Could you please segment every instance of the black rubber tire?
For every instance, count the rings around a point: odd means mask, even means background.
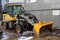
[[[7,23],[6,22],[2,22],[1,26],[5,27],[6,29]]]
[[[14,28],[16,28],[16,32],[19,31],[20,33],[21,29],[19,25],[15,25],[17,26]]]

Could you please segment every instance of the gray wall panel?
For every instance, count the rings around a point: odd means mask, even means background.
[[[37,2],[33,3],[27,3],[25,0],[24,4],[26,5],[24,5],[26,10],[30,9],[28,10],[34,10],[39,9],[37,10],[42,9],[49,9],[56,8],[60,8],[60,0],[46,0],[48,1],[44,0],[37,0]]]
[[[36,16],[39,21],[43,21],[48,22],[52,21],[55,22],[54,26],[59,26],[56,28],[60,28],[59,25],[60,27],[60,15],[58,16],[51,14],[54,12],[50,11],[34,11],[36,12],[31,12],[32,14]]]
[[[26,10],[36,10],[47,9],[51,9],[60,8],[60,0],[47,0],[49,1],[43,0],[37,0],[37,2],[33,3],[26,3],[26,1],[24,2],[24,6]],[[54,26],[59,26],[60,26],[60,15],[58,16],[53,16],[52,12],[53,14],[52,10],[48,11],[38,11],[30,12],[37,17],[40,22],[41,20],[44,21],[51,21],[55,22]],[[60,27],[57,27],[59,28],[60,28]]]
[[[44,0],[40,0],[34,3],[26,3],[25,1],[25,6],[24,6],[27,11],[28,9],[30,10],[34,10],[43,9],[47,9],[45,8],[50,9],[51,8],[51,4],[49,3],[45,3]]]

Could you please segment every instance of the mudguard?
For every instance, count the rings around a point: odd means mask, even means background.
[[[16,16],[12,17],[11,16],[7,14],[3,14],[3,21],[12,21],[16,20]]]

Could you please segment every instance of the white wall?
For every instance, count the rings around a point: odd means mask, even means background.
[[[6,4],[6,0],[2,0],[2,11],[4,8],[4,4]]]
[[[24,2],[24,0],[9,0],[9,3],[21,2]]]
[[[36,0],[29,0],[31,1],[27,0],[27,3],[32,3],[38,1]]]

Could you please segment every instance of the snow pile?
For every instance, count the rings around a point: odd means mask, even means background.
[[[33,38],[31,35],[31,37],[27,37],[21,36],[23,37],[18,38],[18,40],[29,40]]]

